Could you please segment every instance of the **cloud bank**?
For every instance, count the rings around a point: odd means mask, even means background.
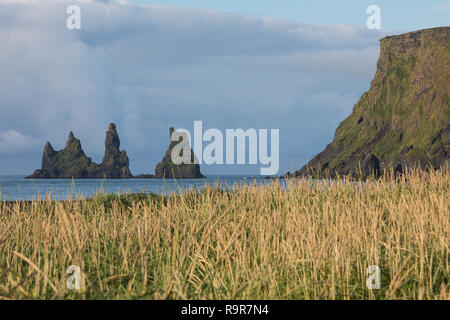
[[[108,122],[116,122],[123,147],[129,153],[132,173],[152,172],[168,146],[168,128],[172,126],[191,129],[194,120],[202,120],[206,128],[280,128],[280,172],[299,167],[330,142],[337,124],[348,115],[361,94],[367,89],[374,74],[379,50],[378,41],[382,34],[359,27],[336,25],[312,25],[274,18],[259,19],[241,15],[165,6],[138,6],[112,1],[75,1],[81,8],[81,30],[66,29],[67,1],[0,1],[0,173],[29,173],[40,165],[40,154],[46,141],[50,140],[55,148],[62,148],[71,129],[81,140],[86,153],[98,162],[104,152],[104,137]],[[202,166],[205,174],[257,172],[257,168],[221,168]],[[2,154],[8,154],[8,161],[2,161]],[[16,157],[21,161],[11,161],[11,157]]]

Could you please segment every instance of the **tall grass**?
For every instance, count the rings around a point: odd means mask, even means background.
[[[447,168],[432,172],[412,171],[397,179],[387,177],[358,184],[346,179],[332,183],[316,183],[309,179],[288,180],[286,188],[277,181],[265,185],[235,186],[228,191],[214,188],[161,197],[140,195],[109,197],[99,195],[90,200],[16,202],[0,204],[0,297],[6,299],[302,299],[449,299],[449,262],[450,224],[449,201],[450,172]],[[67,268],[75,264],[82,269],[82,290],[70,290],[66,288]],[[369,265],[378,265],[381,270],[381,289],[369,290],[366,285],[368,275],[366,270]]]

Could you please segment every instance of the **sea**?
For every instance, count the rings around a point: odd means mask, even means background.
[[[24,176],[16,175],[0,175],[0,201],[6,201],[29,200],[41,200],[50,195],[53,200],[62,200],[82,198],[89,198],[99,193],[110,194],[143,193],[165,194],[178,193],[189,190],[200,190],[208,186],[212,187],[217,186],[223,189],[228,189],[234,185],[263,184],[268,183],[270,180],[257,176],[209,176],[203,179],[184,179],[180,180],[166,179],[32,179],[25,179]]]

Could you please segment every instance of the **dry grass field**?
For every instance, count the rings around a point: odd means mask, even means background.
[[[434,172],[411,171],[397,179],[387,178],[357,183],[344,179],[338,182],[324,183],[305,178],[287,181],[287,188],[277,180],[265,185],[235,186],[227,191],[215,188],[164,196],[147,195],[97,196],[87,200],[51,201],[49,196],[43,201],[0,203],[0,298],[5,299],[449,299],[450,282],[449,250],[450,238],[450,218],[449,203],[450,171],[448,167]],[[80,290],[69,290],[66,285],[67,269],[72,264],[82,269]],[[370,290],[366,287],[368,265],[378,265],[381,271],[381,288]]]

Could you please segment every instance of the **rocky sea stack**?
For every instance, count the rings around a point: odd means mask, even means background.
[[[70,132],[65,148],[59,151],[55,151],[49,142],[46,143],[42,158],[42,168],[37,170],[31,175],[25,178],[32,179],[62,179],[105,178],[132,178],[129,168],[129,160],[125,151],[120,151],[120,140],[114,123],[111,123],[106,134],[105,147],[105,154],[101,164],[97,164],[92,162],[91,158],[87,157],[83,151],[79,140],[75,138],[74,134]]]
[[[99,168],[99,173],[102,177],[113,178],[130,178],[132,177],[131,173],[129,169],[129,160],[127,154],[125,150],[120,151],[120,142],[116,127],[114,123],[111,123],[108,128],[106,135],[105,144],[105,154],[102,162]]]
[[[296,176],[309,175],[335,177],[339,175],[349,175],[358,178],[365,178],[372,175],[376,176],[385,170],[401,171],[406,167],[430,167],[437,168],[448,163],[450,152],[450,27],[441,27],[381,38],[380,55],[377,65],[377,70],[368,92],[364,93],[354,108],[352,114],[339,125],[335,133],[333,142],[301,169],[292,175]]]
[[[155,171],[155,178],[162,178],[189,179],[193,179],[204,178],[200,171],[200,167],[196,158],[193,151],[191,149],[191,164],[181,164],[177,165],[172,162],[171,156],[173,148],[184,139],[185,142],[188,142],[188,138],[185,134],[180,137],[179,141],[172,141],[172,140],[166,153],[161,162],[157,164]],[[170,128],[169,133],[170,133],[169,137],[171,138],[174,132],[174,128]],[[182,151],[179,155],[182,156]]]

